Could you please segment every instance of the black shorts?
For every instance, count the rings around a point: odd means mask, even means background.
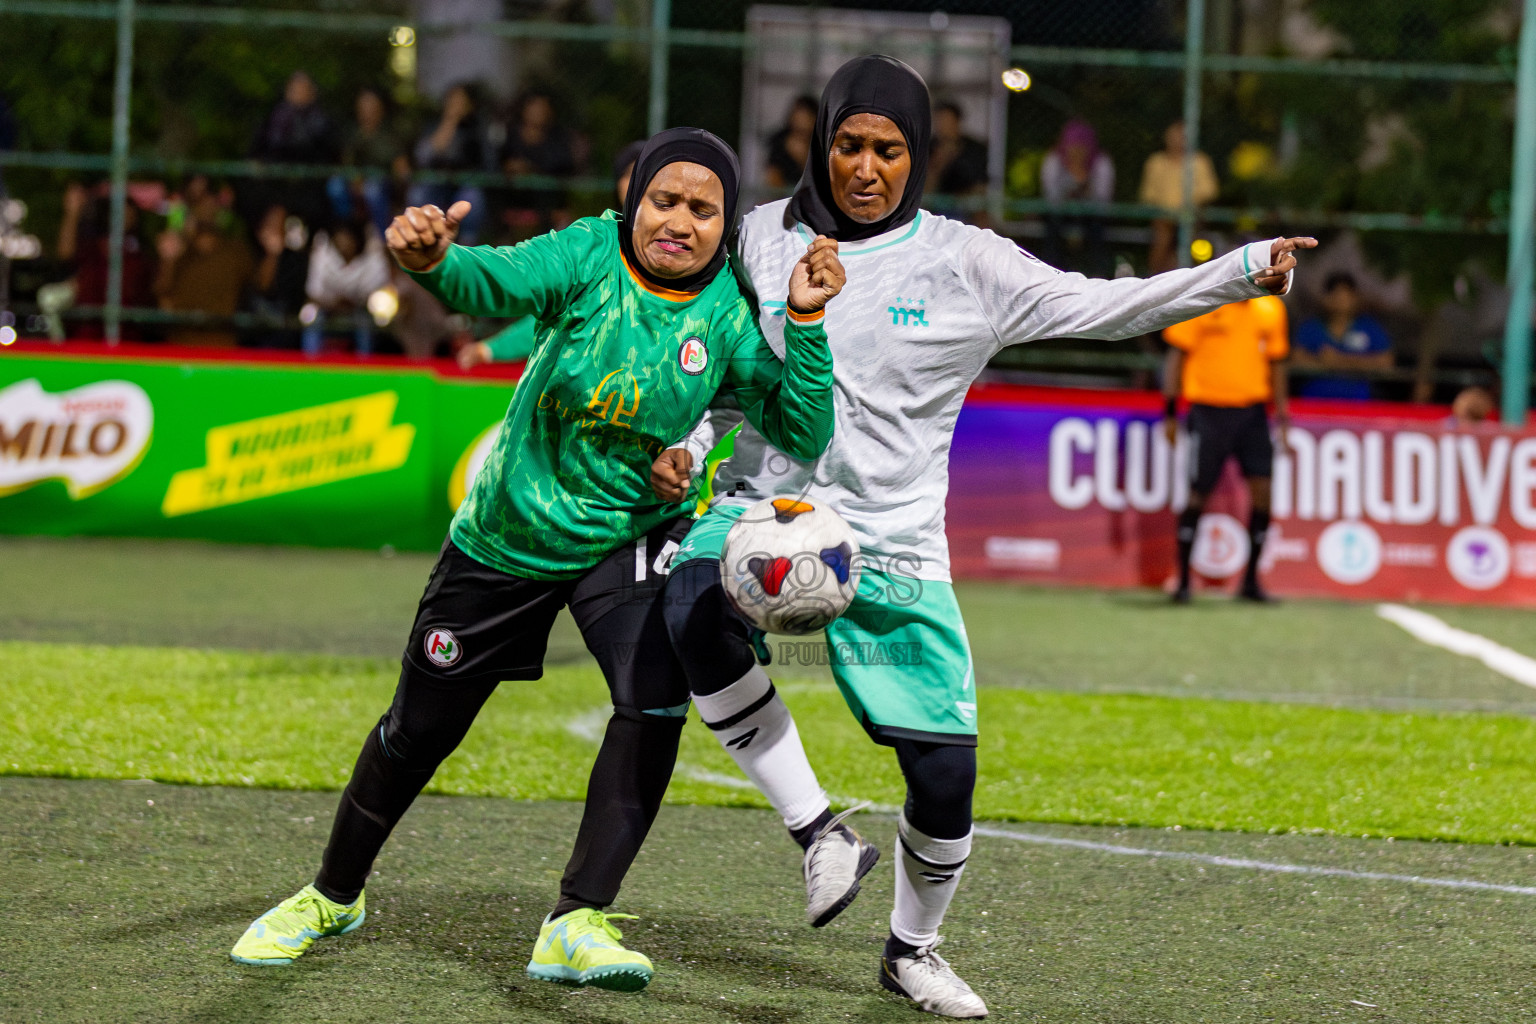
[[[559,581],[534,580],[505,573],[479,563],[449,541],[445,543],[422,596],[405,654],[405,672],[427,677],[437,686],[459,683],[479,689],[503,680],[533,680],[541,677],[548,636],[560,609],[567,606],[608,682],[615,707],[644,712],[677,711],[689,702],[687,681],[673,652],[661,611],[668,562],[693,522],[683,517],[662,524],[646,536],[615,551],[579,578]]]
[[[1245,478],[1271,478],[1274,450],[1265,405],[1261,403],[1245,407],[1224,407],[1196,404],[1190,405],[1187,422],[1190,445],[1189,469],[1191,474],[1191,489],[1196,493],[1209,495],[1216,486],[1227,458],[1235,455]]]

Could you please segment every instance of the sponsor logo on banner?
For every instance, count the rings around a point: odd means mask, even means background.
[[[1274,462],[1272,511],[1275,519],[1324,522],[1357,521],[1408,526],[1492,525],[1505,512],[1522,529],[1536,529],[1536,436],[1482,439],[1474,435],[1413,430],[1351,429],[1292,426],[1287,435],[1289,453],[1278,453]],[[1153,512],[1184,507],[1187,444],[1182,437],[1171,449],[1155,425],[1139,419],[1067,416],[1053,423],[1048,440],[1047,489],[1060,508],[1077,511],[1094,503],[1109,511]]]
[[[1237,519],[1224,513],[1207,513],[1201,517],[1194,546],[1191,553],[1191,566],[1200,575],[1214,579],[1225,579],[1245,568],[1249,556],[1250,542],[1246,529]]]
[[[467,496],[477,476],[494,449],[502,421],[497,421],[486,428],[466,447],[456,462],[450,475],[448,491],[448,501],[450,509],[457,510]]]
[[[392,390],[216,427],[206,435],[207,466],[180,471],[173,476],[162,503],[162,514],[171,517],[227,506],[396,469],[407,461],[415,434],[414,425],[392,423],[399,396]]]
[[[1346,585],[1355,585],[1366,582],[1375,576],[1382,563],[1383,545],[1377,532],[1367,524],[1355,521],[1340,521],[1332,524],[1323,531],[1317,542],[1317,560],[1320,568],[1331,580]]]
[[[1511,566],[1510,546],[1502,533],[1489,527],[1473,526],[1458,531],[1450,540],[1446,549],[1446,565],[1453,579],[1465,587],[1475,590],[1487,590],[1502,584],[1509,574]]]
[[[425,635],[423,643],[425,654],[432,663],[440,667],[450,667],[459,661],[463,653],[461,645],[454,634],[447,629],[437,628],[431,630]]]
[[[992,536],[985,540],[985,554],[988,561],[1007,565],[1014,568],[1043,571],[1057,571],[1061,561],[1061,545],[1058,540],[1046,538],[1023,538]]]
[[[1527,579],[1536,578],[1536,543],[1525,542],[1514,544],[1514,574],[1518,577]]]
[[[139,385],[119,380],[102,381],[55,394],[46,393],[37,379],[25,379],[0,390],[0,496],[17,492],[49,479],[63,480],[71,499],[78,500],[91,496],[127,476],[137,466],[149,446],[153,425],[153,405]]]

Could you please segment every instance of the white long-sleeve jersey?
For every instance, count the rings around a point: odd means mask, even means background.
[[[848,284],[827,306],[825,324],[834,357],[835,431],[829,448],[816,463],[801,463],[777,450],[748,424],[743,424],[732,458],[720,468],[716,490],[732,489],[725,502],[751,502],[780,495],[801,495],[830,504],[850,523],[872,565],[927,580],[949,580],[948,544],[944,531],[950,445],[956,420],[970,384],[1001,347],[1044,338],[1126,339],[1187,320],[1224,304],[1268,293],[1251,281],[1268,264],[1272,241],[1254,243],[1198,267],[1141,279],[1101,280],[1058,271],[990,231],[922,211],[914,221],[884,234],[838,247]],[[756,294],[776,297],[814,235],[803,225],[786,220],[786,200],[760,206],[743,219],[739,253]],[[708,417],[683,441],[697,464],[734,417]],[[763,302],[759,310],[763,332],[782,359],[785,304]]]

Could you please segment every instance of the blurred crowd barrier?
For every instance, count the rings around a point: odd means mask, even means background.
[[[489,453],[517,376],[515,368],[466,374],[452,362],[377,356],[365,367],[346,357],[124,344],[91,354],[71,354],[40,342],[20,342],[4,357],[0,399],[0,533],[200,538],[233,542],[434,550]],[[1435,406],[1300,399],[1274,467],[1273,521],[1264,555],[1265,584],[1283,595],[1532,606],[1536,595],[1536,433],[1478,423]],[[1156,396],[1126,391],[989,384],[973,387],[959,419],[951,457],[947,528],[956,576],[1112,587],[1163,587],[1174,574],[1175,520],[1187,501],[1187,440],[1167,441]],[[1230,589],[1248,559],[1247,490],[1231,466],[1202,516],[1192,563],[1200,586]]]
[[[1322,282],[1340,272],[1356,281],[1360,306],[1389,340],[1390,364],[1327,370],[1364,381],[1373,399],[1446,402],[1469,385],[1497,389],[1504,327],[1519,0],[965,0],[937,14],[918,2],[750,5],[698,0],[328,0],[308,4],[152,3],[133,0],[0,0],[0,301],[0,338],[125,341],[425,358],[463,353],[466,366],[497,357],[479,343],[514,324],[473,321],[442,309],[387,265],[377,236],[406,203],[472,201],[469,240],[505,245],[613,206],[624,147],[669,124],[698,124],[738,145],[752,202],[787,194],[799,177],[816,96],[832,67],[858,52],[894,52],[930,79],[937,109],[926,206],[1000,231],[1057,266],[1098,276],[1142,275],[1207,259],[1252,238],[1308,233],[1323,240],[1287,301],[1293,329],[1326,313]],[[995,381],[1147,388],[1156,384],[1162,341],[1152,336],[1119,343],[1051,342],[1005,350],[990,369]],[[1299,366],[1298,385],[1324,370]]]

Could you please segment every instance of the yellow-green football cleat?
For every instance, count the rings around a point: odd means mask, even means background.
[[[647,985],[654,972],[652,962],[644,955],[626,948],[619,942],[623,935],[611,922],[615,920],[635,920],[635,915],[607,914],[595,909],[581,909],[545,921],[536,942],[533,956],[526,968],[528,975],[536,979],[578,986],[590,986],[619,991],[638,991]]]
[[[349,906],[334,902],[323,895],[312,885],[307,885],[299,892],[268,911],[252,923],[230,953],[231,959],[245,964],[269,966],[290,964],[309,949],[317,938],[349,933],[362,925],[366,916],[365,894],[360,894],[356,902]]]

